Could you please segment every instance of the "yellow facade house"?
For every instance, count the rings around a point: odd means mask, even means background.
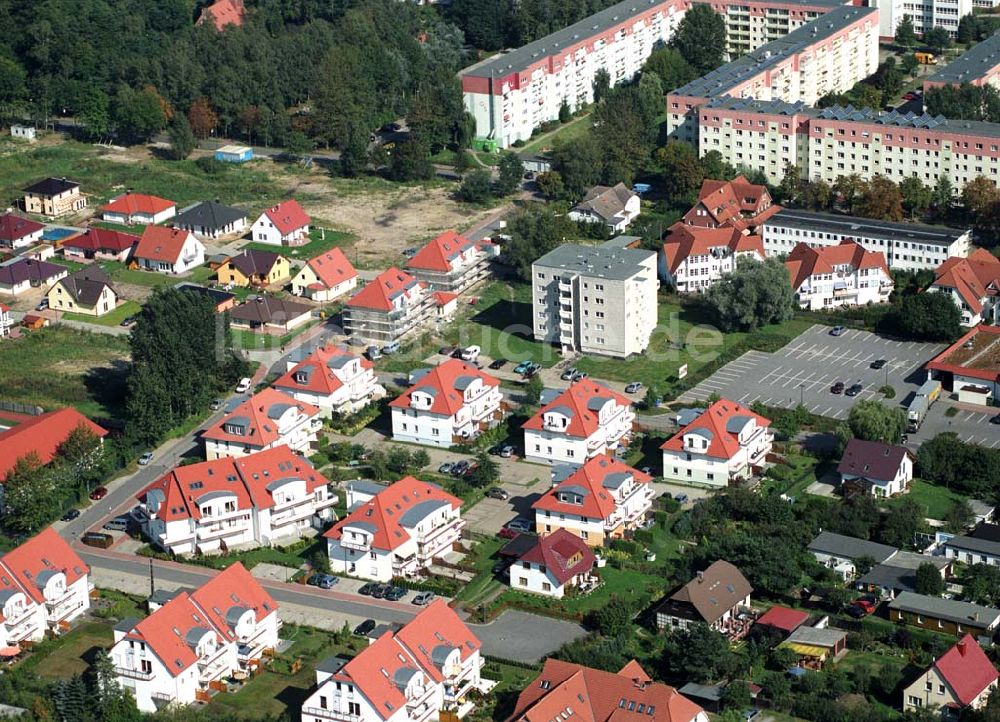
[[[245,250],[241,253],[229,259],[218,268],[217,277],[220,284],[231,284],[238,287],[263,287],[283,283],[291,277],[291,267],[288,259],[279,254],[266,251],[252,250]]]
[[[79,270],[54,283],[46,295],[51,309],[62,312],[68,312],[97,317],[103,316],[117,308],[119,296],[109,277],[101,267],[94,265]]]

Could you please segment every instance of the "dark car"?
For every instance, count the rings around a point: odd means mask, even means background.
[[[471,466],[470,462],[465,460],[460,460],[452,465],[450,474],[457,477],[465,475]]]
[[[512,539],[518,536],[520,533],[508,527],[503,527],[498,533],[498,537],[505,539]]]
[[[79,517],[81,513],[79,509],[73,508],[66,511],[64,515],[60,519],[65,522],[72,521]]]
[[[107,487],[99,486],[90,493],[89,498],[94,501],[98,501],[102,499],[107,496],[108,492]]]
[[[578,382],[583,380],[587,378],[588,374],[585,372],[577,372],[572,379],[573,382]]]
[[[373,619],[366,619],[354,628],[354,634],[358,636],[365,636],[374,630],[376,623]]]
[[[489,368],[493,370],[497,370],[503,368],[507,363],[507,359],[497,359],[489,364]]]
[[[378,585],[376,584],[378,583],[370,582],[365,584],[358,589],[359,594],[367,596],[372,596],[375,589]]]
[[[401,587],[392,586],[390,589],[383,594],[383,598],[389,601],[400,601],[406,594],[408,590]]]
[[[454,346],[444,346],[439,349],[439,354],[443,356],[451,356],[454,352],[456,350]]]
[[[464,348],[457,348],[449,355],[453,358],[461,359],[462,355],[464,352]]]
[[[992,424],[1000,424],[1000,414],[997,415],[992,417],[991,417],[989,421]]]
[[[852,397],[858,395],[863,389],[863,385],[856,383],[846,389],[845,394]]]
[[[835,326],[829,331],[830,335],[835,336],[842,336],[846,329],[842,326]]]
[[[845,389],[845,383],[838,381],[830,389],[831,393],[836,394],[842,394]]]
[[[439,474],[450,474],[452,471],[454,465],[450,462],[444,462],[439,466],[438,471]]]
[[[878,359],[874,361],[870,365],[872,369],[880,369],[884,368],[887,364],[887,359]]]
[[[375,588],[372,592],[371,596],[375,598],[385,598],[388,593],[393,589],[392,585],[385,583],[377,583]]]
[[[98,532],[87,532],[81,536],[81,542],[86,545],[101,548],[109,548],[114,542],[114,538],[109,534]]]
[[[499,487],[492,487],[486,492],[486,496],[493,499],[506,500],[510,498],[510,494],[505,490]]]
[[[135,320],[135,316],[128,316],[121,321],[120,324],[121,327],[128,327],[134,324]]]
[[[307,584],[324,589],[330,589],[339,582],[338,578],[332,575],[320,573],[317,573],[310,576],[307,581]]]
[[[574,366],[562,372],[560,376],[560,380],[572,380],[576,374],[577,370]]]

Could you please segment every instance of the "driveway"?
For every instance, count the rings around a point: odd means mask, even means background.
[[[505,480],[499,485],[511,494],[509,500],[500,500],[486,497],[471,507],[462,511],[463,517],[472,531],[492,536],[497,534],[503,526],[518,516],[533,520],[534,515],[531,509],[533,503],[551,487],[547,473],[544,478],[525,485]]]
[[[473,633],[482,641],[484,653],[527,663],[534,663],[551,654],[567,643],[586,635],[586,631],[579,623],[543,617],[517,610],[507,610],[492,622],[482,625],[468,624]]]

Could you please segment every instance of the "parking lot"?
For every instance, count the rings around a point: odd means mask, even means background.
[[[960,408],[954,416],[948,417],[945,413],[949,407],[947,401],[938,401],[930,409],[918,432],[913,434],[909,434],[908,445],[914,447],[944,432],[954,432],[962,442],[981,445],[993,449],[1000,448],[1000,425],[990,423],[990,419],[998,414],[994,408],[984,411]]]
[[[839,337],[831,336],[829,327],[815,325],[775,353],[749,351],[679,397],[682,402],[705,401],[713,392],[746,405],[759,400],[767,405],[789,408],[802,403],[813,413],[843,420],[856,400],[881,397],[877,390],[887,383],[897,391],[894,402],[905,406],[912,394],[926,378],[921,366],[943,349],[944,345],[890,340],[865,331],[847,330]],[[831,387],[838,381],[848,386],[861,383],[862,391],[855,396],[831,393]],[[882,358],[887,364],[881,369],[871,369],[871,363]]]

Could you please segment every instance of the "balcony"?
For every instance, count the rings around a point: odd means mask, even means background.
[[[333,710],[313,707],[303,707],[301,712],[302,717],[311,716],[325,719],[334,720],[338,722],[361,722],[362,719],[360,715],[354,715]]]
[[[197,540],[210,540],[228,536],[235,536],[244,534],[247,530],[247,526],[237,525],[213,525],[211,526],[200,526],[197,530]]]
[[[15,634],[17,629],[23,625],[27,621],[31,619],[34,611],[34,607],[30,605],[14,609],[13,615],[7,616],[4,620],[4,625],[11,634]]]
[[[148,681],[153,679],[153,675],[151,671],[144,671],[127,667],[114,666],[116,675],[142,681]]]
[[[348,537],[348,533],[346,532],[341,535],[340,546],[347,549],[364,552],[368,551],[370,548],[370,541],[367,537],[362,540],[350,539]]]

